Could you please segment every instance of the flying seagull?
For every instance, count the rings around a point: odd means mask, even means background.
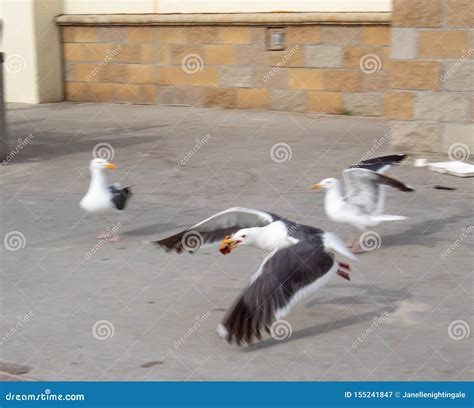
[[[101,158],[92,159],[89,166],[91,174],[90,184],[87,192],[80,202],[80,207],[89,213],[93,213],[100,214],[103,220],[104,228],[99,234],[97,238],[102,239],[107,239],[111,241],[119,241],[119,236],[117,231],[107,232],[105,213],[115,210],[123,210],[128,200],[132,195],[130,187],[121,188],[119,184],[108,185],[104,171],[107,169],[117,169],[116,165]]]
[[[384,202],[384,192],[385,186],[390,186],[404,192],[413,192],[413,188],[396,179],[387,176],[383,173],[406,158],[406,154],[396,154],[365,160],[351,166],[343,171],[343,175],[346,192],[343,192],[340,181],[334,178],[327,178],[311,186],[312,189],[326,188],[325,203],[325,211],[328,217],[336,222],[351,224],[354,229],[354,234],[349,246],[355,254],[361,246],[355,236],[356,229],[363,231],[368,227],[375,226],[384,221],[393,221],[407,219],[403,216],[383,214]]]
[[[230,342],[234,341],[239,345],[244,342],[251,343],[254,338],[261,339],[261,329],[269,332],[272,323],[286,316],[294,305],[308,295],[312,294],[336,274],[348,280],[350,268],[348,264],[335,260],[334,252],[351,259],[356,259],[341,240],[335,235],[317,228],[293,222],[271,213],[246,208],[234,207],[218,213],[179,233],[154,242],[168,251],[172,250],[180,253],[184,250],[193,253],[202,245],[220,242],[220,253],[227,254],[240,246],[254,246],[267,251],[267,255],[247,287],[238,298],[217,329],[218,334]],[[194,238],[192,247],[190,238]]]

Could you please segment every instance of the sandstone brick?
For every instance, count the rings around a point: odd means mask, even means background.
[[[289,71],[289,87],[294,89],[313,90],[323,90],[323,72],[322,70],[307,68],[290,68]]]
[[[86,43],[82,44],[82,48],[83,46],[82,61],[85,62],[109,62],[114,60],[117,62],[118,60],[116,59],[117,55],[121,52],[123,45],[121,44],[99,44]]]
[[[416,58],[417,54],[417,29],[413,28],[392,28],[391,43],[390,49],[391,53],[391,58],[396,59],[412,59]]]
[[[467,149],[461,146],[461,155],[470,153],[471,158],[474,154],[474,124],[466,124],[450,123],[446,123],[443,128],[442,133],[442,139],[443,151],[448,152],[451,146],[457,143],[461,143],[467,146]]]
[[[210,88],[205,90],[203,100],[203,106],[208,107],[216,106],[221,107],[228,108],[232,108],[236,107],[236,89],[214,88]]]
[[[187,76],[180,65],[179,67],[174,66],[165,66],[160,68],[159,83],[163,85],[187,85]]]
[[[262,45],[234,45],[235,58],[236,64],[240,65],[244,65],[263,66],[267,67],[268,65],[267,59],[268,59],[263,43]]]
[[[267,58],[267,65],[274,66],[301,67],[305,67],[305,47],[298,45],[290,47],[283,51],[265,51]]]
[[[325,44],[340,45],[356,45],[361,43],[362,39],[361,31],[361,27],[357,27],[336,25],[322,25],[321,28],[321,43]]]
[[[159,37],[160,43],[187,43],[186,27],[176,27],[172,26],[170,27],[159,27]]]
[[[434,152],[440,151],[439,135],[441,126],[437,123],[419,122],[399,122],[395,121],[390,123],[390,139],[392,147],[400,150]]]
[[[163,86],[159,86],[157,89],[156,103],[161,104],[196,106],[194,107],[202,106],[204,96],[205,88],[199,87],[189,87]]]
[[[67,81],[74,81],[75,77],[75,66],[76,64],[72,62],[65,61],[64,64],[63,70],[64,74],[64,80]]]
[[[126,38],[128,43],[153,43],[159,40],[159,27],[151,26],[133,26],[127,27]]]
[[[77,26],[63,26],[62,29],[62,42],[97,42],[96,27],[82,26],[81,27]]]
[[[440,86],[440,65],[438,62],[426,61],[391,61],[391,71],[392,75],[391,80],[392,87],[398,89],[438,90]]]
[[[254,87],[253,73],[253,69],[250,67],[243,67],[223,66],[219,68],[220,70],[220,75],[219,86],[231,88],[236,87],[245,87],[250,88]]]
[[[346,47],[344,51],[344,66],[347,68],[352,68],[360,70],[363,72],[370,73],[377,72],[384,68],[384,48],[365,47],[353,46],[351,47]]]
[[[144,64],[152,64],[167,65],[171,64],[171,53],[170,49],[174,45],[160,44],[139,44],[140,50],[140,62]]]
[[[409,92],[390,92],[384,94],[383,102],[384,104],[384,116],[391,119],[408,120],[412,118],[413,100],[413,95]]]
[[[254,70],[255,86],[258,87],[263,88],[284,89],[288,89],[289,77],[288,68],[268,67],[255,67]]]
[[[99,80],[98,74],[101,68],[98,64],[92,63],[79,63],[75,65],[75,71],[74,80],[77,81],[94,82]]]
[[[391,88],[390,81],[390,74],[386,71],[381,71],[366,74],[364,73],[361,74],[362,78],[361,82],[362,84],[361,89],[365,91],[385,92]]]
[[[308,91],[308,110],[312,111],[328,113],[341,113],[342,107],[342,96],[340,92],[312,91]]]
[[[419,32],[419,50],[421,58],[460,58],[469,48],[469,32],[466,30],[423,30]]]
[[[81,102],[88,101],[92,101],[91,96],[86,87],[87,84],[83,82],[65,82],[65,94],[66,100],[71,101]]]
[[[120,84],[106,83],[95,83],[91,82],[87,84],[88,90],[93,97],[94,100],[98,102],[103,102],[105,103],[113,101],[120,86]]]
[[[469,110],[470,106],[469,95],[458,93],[434,92],[421,92],[415,94],[413,113],[414,119],[420,119],[442,121],[465,121],[469,120],[470,114]]]
[[[299,90],[280,90],[274,89],[270,91],[270,109],[274,110],[285,111],[303,112],[306,111],[307,103],[307,92]]]
[[[265,89],[252,89],[237,89],[237,108],[260,109],[267,109],[269,105],[269,92]]]
[[[215,87],[219,84],[219,70],[215,67],[202,67],[202,69],[196,71],[191,73],[185,73],[186,83],[192,86],[196,86]]]
[[[217,42],[217,32],[218,28],[211,26],[192,26],[186,28],[187,42],[191,44],[212,44]]]
[[[107,43],[122,43],[126,41],[127,37],[127,28],[119,26],[120,27],[114,26],[104,26],[96,28],[97,41]]]
[[[252,33],[250,27],[235,27],[229,26],[227,27],[219,27],[217,34],[218,42],[224,44],[252,44]]]
[[[85,48],[84,44],[74,43],[65,43],[63,46],[63,51],[64,59],[66,62],[75,61],[84,61],[85,59]]]
[[[352,92],[359,91],[361,87],[360,74],[359,72],[336,70],[325,70],[323,76],[323,82],[324,86],[322,89],[326,90],[337,91],[347,91]]]
[[[116,62],[139,63],[140,63],[142,58],[141,55],[141,48],[135,45],[127,44],[119,44],[120,48],[116,48],[113,59]]]
[[[120,102],[132,103],[137,104],[151,104],[155,102],[156,98],[157,91],[157,87],[153,85],[143,85],[127,84],[123,84],[118,87],[114,100]]]
[[[158,84],[158,67],[153,65],[131,64],[127,64],[128,74],[128,83],[141,84]]]
[[[441,1],[437,0],[393,0],[392,13],[392,27],[439,27],[441,20]]]
[[[474,61],[462,60],[454,62],[446,62],[442,64],[443,75],[441,76],[442,88],[446,90],[463,91],[474,91]]]
[[[363,116],[382,116],[383,110],[383,101],[381,93],[368,93],[370,92],[358,93],[348,92],[343,94],[343,108],[350,112],[354,115]]]
[[[369,45],[390,45],[390,26],[386,25],[374,25],[372,26],[368,26],[362,27],[362,40],[364,44]]]
[[[196,62],[202,66],[204,62],[203,60],[204,50],[203,46],[199,45],[181,44],[177,44],[169,46],[171,59],[172,64],[178,65]]]
[[[204,58],[206,65],[231,65],[235,63],[235,57],[234,46],[230,45],[204,45]]]
[[[445,5],[446,21],[446,25],[449,27],[459,27],[463,28],[468,27],[474,27],[474,3],[470,0],[444,0]]]
[[[343,67],[343,60],[344,52],[342,46],[332,45],[310,45],[305,47],[305,66],[309,67],[332,68]]]
[[[321,39],[321,26],[289,26],[287,29],[287,44],[319,44]]]
[[[128,70],[127,65],[123,64],[106,64],[100,68],[97,74],[98,79],[102,82],[117,83],[123,83],[127,82],[128,78]]]

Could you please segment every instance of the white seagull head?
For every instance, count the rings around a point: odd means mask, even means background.
[[[258,236],[258,231],[261,228],[246,228],[240,230],[236,232],[231,236],[227,236],[221,241],[220,248],[220,252],[223,254],[227,254],[237,247],[243,245],[251,246],[256,245],[257,240]]]
[[[109,169],[116,169],[117,167],[115,164],[111,163],[104,159],[100,158],[96,158],[90,161],[90,170],[92,171],[96,170]]]
[[[321,188],[327,189],[331,189],[336,187],[339,186],[339,181],[335,178],[327,178],[322,180],[318,183],[311,185],[310,189],[323,189]]]

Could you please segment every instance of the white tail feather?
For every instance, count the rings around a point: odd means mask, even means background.
[[[350,251],[342,240],[338,236],[333,233],[325,232],[323,235],[323,244],[325,249],[334,251],[343,256],[353,260],[358,260],[356,256]]]
[[[393,221],[404,220],[408,218],[404,216],[385,214],[375,214],[377,215],[372,215],[371,218],[375,221],[381,222],[384,221]]]

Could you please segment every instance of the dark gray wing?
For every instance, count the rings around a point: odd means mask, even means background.
[[[192,253],[199,249],[203,244],[208,244],[217,242],[222,240],[225,236],[230,235],[243,228],[258,227],[263,227],[280,218],[279,216],[270,213],[252,209],[237,207],[233,207],[218,213],[172,236],[153,242],[168,251],[171,250],[181,253],[183,249]]]
[[[387,170],[393,166],[398,164],[408,156],[405,154],[395,154],[391,155],[377,157],[371,159],[363,160],[349,167],[352,168],[362,168],[370,170],[377,172],[383,173]]]
[[[108,187],[112,194],[112,200],[114,204],[115,207],[119,210],[123,210],[128,200],[132,195],[131,189],[130,187],[120,188],[120,187],[116,185],[112,185]]]
[[[361,168],[351,168],[343,171],[343,176],[346,189],[346,193],[345,198],[348,203],[358,206],[366,212],[371,213],[377,211],[378,204],[381,193],[381,186],[390,186],[402,191],[414,191],[414,189],[398,180],[370,170]]]
[[[323,243],[320,236],[315,236],[313,240],[301,242],[277,251],[271,257],[267,258],[261,266],[258,275],[239,297],[223,320],[222,325],[225,330],[227,340],[231,342],[235,341],[239,346],[242,342],[251,343],[254,338],[260,339],[262,330],[269,332],[272,323],[277,319],[278,313],[292,306],[291,302],[303,295],[303,290],[326,274],[333,267],[334,260],[332,256],[324,251]]]

